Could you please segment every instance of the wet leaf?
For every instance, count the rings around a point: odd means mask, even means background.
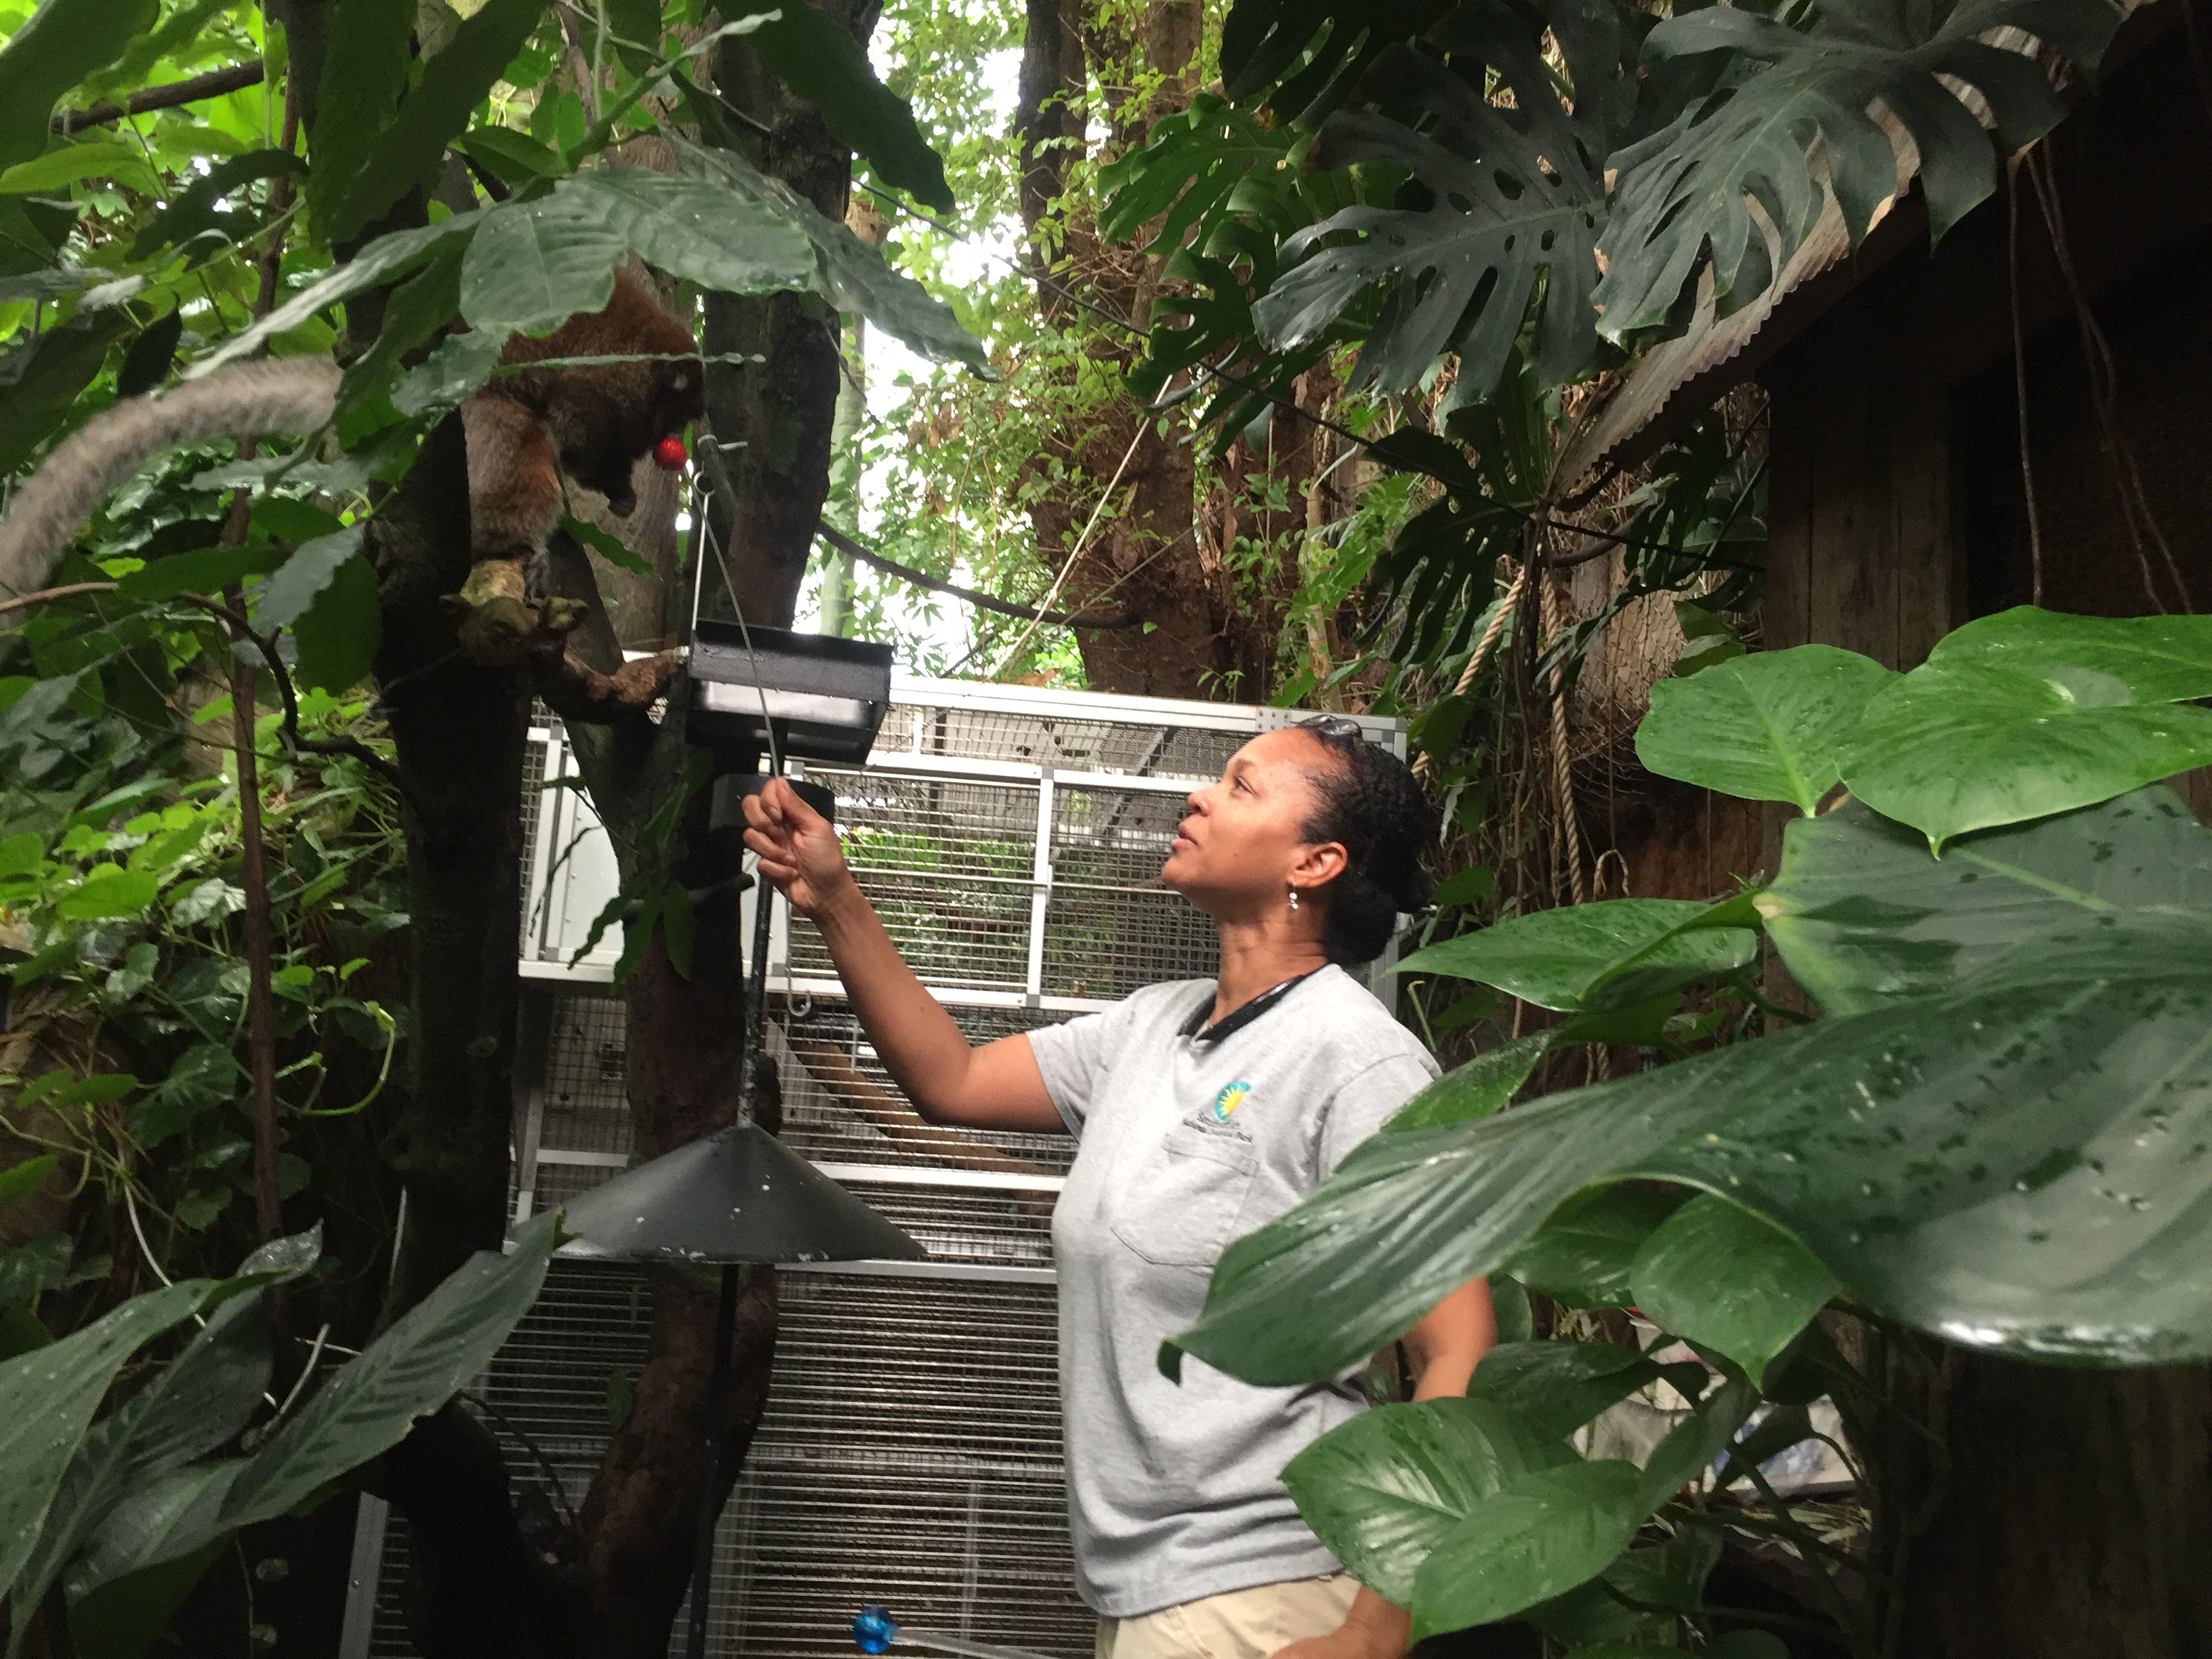
[[[1834,1275],[1795,1235],[1723,1198],[1705,1194],[1682,1206],[1655,1229],[1637,1252],[1630,1270],[1637,1304],[1661,1328],[1715,1350],[1740,1364],[1754,1384],[1762,1383],[1766,1365],[1789,1345],[1838,1287]]]
[[[1649,771],[1744,799],[1791,802],[1808,816],[1842,775],[1838,756],[1870,697],[1899,676],[1867,657],[1823,645],[1806,645],[1783,651],[1747,655],[1711,665],[1689,678],[1662,680],[1652,687],[1650,712],[1636,731],[1637,756]]]
[[[1688,1194],[1644,1185],[1614,1184],[1577,1194],[1561,1205],[1507,1259],[1505,1268],[1532,1288],[1573,1307],[1631,1306],[1630,1265],[1645,1238],[1685,1202]]]
[[[1680,1392],[1693,1397],[1702,1389],[1705,1373],[1696,1365],[1662,1366],[1635,1350],[1607,1343],[1544,1340],[1494,1346],[1483,1358],[1469,1385],[1468,1396],[1504,1408],[1543,1437],[1562,1440],[1614,1403],[1662,1376],[1676,1383]]]
[[[1431,1127],[1440,1124],[1476,1120],[1504,1108],[1534,1071],[1550,1042],[1548,1032],[1510,1040],[1431,1083],[1382,1126],[1387,1132]]]
[[[1628,1462],[1606,1459],[1538,1470],[1486,1497],[1439,1541],[1418,1573],[1412,1604],[1413,1639],[1508,1618],[1598,1575],[1627,1548],[1644,1517],[1638,1501],[1638,1472]]]
[[[1696,901],[1621,898],[1534,912],[1413,952],[1397,963],[1397,973],[1426,973],[1474,979],[1547,1009],[1620,1008],[1748,964],[1756,956],[1757,937],[1745,927],[1698,927],[1715,908]]]
[[[1420,1565],[1452,1527],[1467,1518],[1480,1500],[1528,1473],[1573,1461],[1569,1449],[1535,1432],[1507,1409],[1480,1401],[1446,1399],[1411,1405],[1385,1405],[1365,1412],[1321,1437],[1287,1464],[1282,1476],[1307,1522],[1359,1581],[1400,1606],[1409,1602]]]

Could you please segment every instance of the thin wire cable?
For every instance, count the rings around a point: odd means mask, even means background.
[[[1149,418],[1139,422],[1129,445],[1106,487],[1097,501],[1090,517],[1038,610],[1048,612],[1063,588],[1149,427]],[[1011,668],[1042,621],[1032,617],[991,677],[994,680]]]

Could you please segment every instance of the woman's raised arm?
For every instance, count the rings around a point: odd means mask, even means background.
[[[975,1048],[908,968],[849,871],[832,825],[805,804],[785,780],[777,777],[744,800],[747,846],[759,856],[759,872],[819,928],[858,1019],[890,1073],[924,1118],[937,1123],[1032,1132],[1059,1132],[1066,1127],[1050,1099],[1026,1036],[1016,1035]]]

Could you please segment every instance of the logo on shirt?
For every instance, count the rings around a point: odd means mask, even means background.
[[[1212,1115],[1217,1121],[1226,1122],[1249,1096],[1252,1086],[1248,1081],[1237,1080],[1226,1085],[1216,1096],[1212,1105]]]

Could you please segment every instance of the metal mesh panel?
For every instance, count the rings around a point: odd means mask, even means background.
[[[1113,1000],[1161,980],[1212,976],[1218,961],[1217,942],[1212,921],[1158,880],[1177,823],[1188,811],[1183,795],[1158,791],[1063,787],[1055,791],[1052,845],[1054,882],[1046,915],[1043,990],[1049,994]]]
[[[1090,1653],[1094,1620],[1073,1597],[1065,1520],[1050,1289],[786,1273],[780,1283],[781,1317],[772,1397],[719,1529],[709,1650],[730,1659],[850,1655],[849,1620],[863,1603],[884,1601],[908,1623],[1070,1659]],[[646,1275],[637,1268],[562,1261],[554,1264],[538,1302],[493,1362],[487,1397],[536,1443],[574,1504],[580,1502],[608,1442],[607,1379],[618,1370],[634,1377],[646,1354],[649,1301]],[[396,1516],[387,1538],[372,1654],[387,1659],[412,1656],[398,1610],[406,1532]],[[517,1485],[544,1485],[538,1460],[494,1419]]]
[[[937,1127],[922,1122],[884,1068],[844,1002],[808,998],[772,1013],[799,1063],[785,1068],[783,1140],[816,1162],[934,1166],[1016,1174],[1064,1175],[1075,1146],[1071,1137]],[[1036,1011],[955,1007],[948,1010],[970,1043],[978,1045],[1054,1022],[1063,1016]],[[859,1085],[871,1085],[890,1099],[860,1091]]]
[[[532,915],[532,862],[531,850],[535,847],[544,794],[545,755],[544,746],[533,735],[523,750],[520,846],[526,850],[520,865],[521,915],[519,951],[526,958],[531,955],[531,936],[537,920]]]
[[[1019,990],[1025,985],[1038,805],[1036,786],[823,770],[809,773],[837,793],[840,835],[855,875],[908,964],[927,981],[952,988]],[[792,969],[803,977],[829,976],[832,972],[826,948],[811,923],[795,920],[791,931]]]
[[[897,750],[1005,761],[1073,770],[1119,770],[1159,776],[1213,778],[1251,733],[1158,725],[1134,720],[1091,720],[991,710],[894,704],[875,750],[879,758],[893,758]]]
[[[626,1094],[625,1010],[623,1002],[612,997],[570,995],[554,1000],[545,1085],[545,1109],[540,1143],[542,1147],[626,1154],[632,1149],[632,1128]]]

